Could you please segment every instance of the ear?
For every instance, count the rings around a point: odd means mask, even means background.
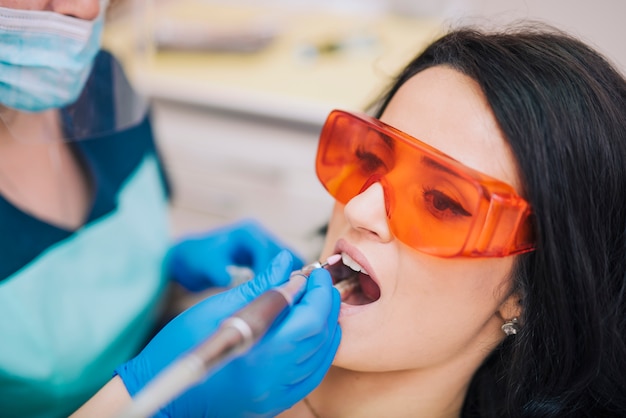
[[[521,319],[523,311],[522,304],[523,296],[521,292],[517,291],[507,297],[500,306],[497,313],[504,322],[516,318]]]

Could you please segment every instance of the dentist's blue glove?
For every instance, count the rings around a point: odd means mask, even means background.
[[[304,295],[268,332],[262,340],[244,355],[232,361],[198,385],[193,387],[162,409],[156,416],[161,418],[188,417],[272,417],[289,408],[306,396],[320,383],[330,366],[340,342],[341,332],[337,322],[340,302],[338,292],[334,289],[328,271],[316,268],[310,275]],[[230,290],[206,299],[187,310],[167,324],[148,344],[139,355],[115,370],[121,378],[132,397],[163,369],[181,355],[204,340],[216,330],[220,322],[244,306],[265,291],[286,281],[291,271],[292,257],[284,250],[272,262],[267,270],[250,281]]]
[[[231,285],[232,278],[230,269],[245,267],[251,269],[253,274],[257,274],[264,270],[272,259],[283,249],[289,250],[295,259],[293,268],[298,269],[302,267],[302,260],[292,251],[288,249],[258,223],[253,220],[245,220],[240,222],[222,227],[197,236],[187,238],[172,247],[169,252],[166,260],[166,269],[172,278],[188,290],[195,292],[212,287],[225,287]]]

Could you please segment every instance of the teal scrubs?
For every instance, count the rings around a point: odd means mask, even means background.
[[[93,199],[87,222],[78,230],[70,231],[49,224],[22,211],[0,196],[0,417],[65,417],[75,410],[111,378],[114,368],[138,352],[154,330],[166,282],[162,269],[163,258],[168,246],[167,206],[168,190],[155,147],[148,118],[136,125],[118,132],[76,142],[72,146],[90,175]],[[97,57],[91,78],[100,82],[87,84],[86,89],[101,86],[111,77],[111,55],[103,52]],[[106,89],[102,89],[101,107],[110,105]]]

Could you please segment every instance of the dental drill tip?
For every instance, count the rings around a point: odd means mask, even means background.
[[[341,255],[339,254],[335,254],[328,257],[325,264],[328,265],[333,265],[337,263],[341,258]]]

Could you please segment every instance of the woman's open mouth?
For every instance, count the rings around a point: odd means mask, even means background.
[[[333,279],[334,286],[339,290],[342,302],[351,305],[365,305],[374,302],[380,298],[380,289],[376,282],[373,281],[366,270],[345,253],[341,253],[341,261],[334,264],[327,268]]]

